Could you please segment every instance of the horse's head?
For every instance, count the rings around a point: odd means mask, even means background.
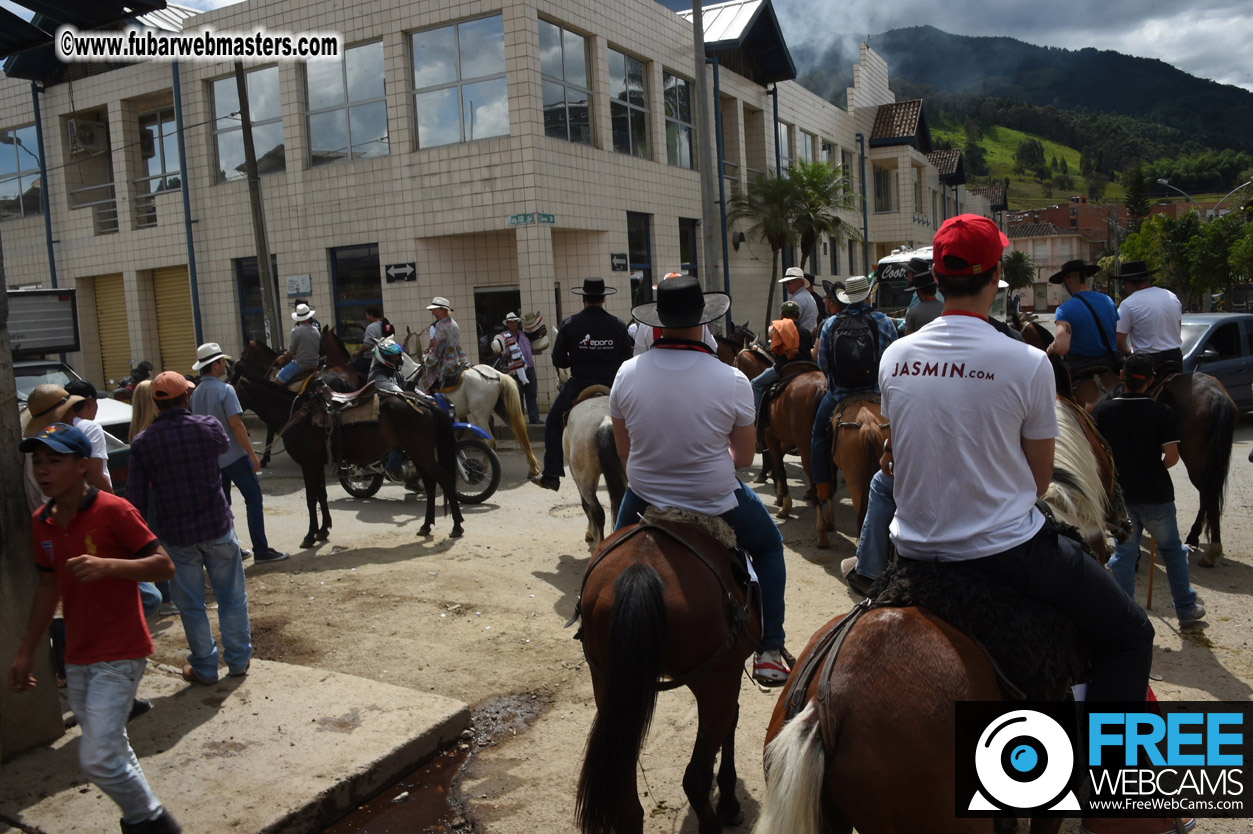
[[[745,348],[752,344],[757,338],[756,334],[748,328],[748,321],[741,325],[733,324],[730,333],[731,339],[739,344],[741,348]]]

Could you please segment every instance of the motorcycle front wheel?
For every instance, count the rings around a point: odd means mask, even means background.
[[[370,467],[347,464],[340,469],[339,478],[341,485],[351,496],[363,499],[373,497],[379,490],[384,480],[384,473]]]
[[[501,480],[501,464],[495,452],[482,438],[473,437],[458,441],[456,464],[456,493],[459,502],[470,504],[482,503],[494,494]]]

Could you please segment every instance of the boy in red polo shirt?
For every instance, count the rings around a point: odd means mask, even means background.
[[[66,662],[67,696],[82,730],[78,761],[85,775],[119,805],[122,812],[121,827],[124,834],[175,834],[183,830],[151,791],[127,738],[125,726],[153,644],[143,616],[137,582],[167,580],[174,575],[174,564],[129,502],[89,486],[85,479],[92,446],[80,429],[56,422],[37,436],[23,440],[19,450],[31,454],[33,474],[48,502],[32,515],[32,545],[40,576],[25,637],[9,672],[9,686],[20,693],[37,685],[31,672],[36,651],[47,642],[46,634],[60,598],[67,631]]]

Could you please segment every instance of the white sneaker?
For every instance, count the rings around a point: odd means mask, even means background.
[[[790,674],[790,670],[779,650],[768,650],[756,653],[753,666],[753,678],[761,684],[769,686],[778,686],[786,682]]]

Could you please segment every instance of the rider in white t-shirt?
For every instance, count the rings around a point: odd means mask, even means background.
[[[1127,261],[1120,265],[1117,278],[1122,281],[1124,298],[1118,308],[1119,318],[1117,325],[1117,349],[1125,356],[1135,353],[1148,353],[1157,368],[1168,362],[1182,363],[1181,338],[1182,305],[1177,296],[1167,288],[1150,286],[1154,270],[1149,270],[1143,261]]]
[[[761,500],[736,477],[736,468],[752,465],[755,449],[754,407],[750,382],[740,371],[719,361],[713,351],[700,341],[701,325],[726,313],[731,299],[723,293],[702,293],[698,279],[684,276],[664,280],[658,285],[657,302],[638,306],[631,311],[642,327],[662,326],[662,336],[650,350],[622,364],[612,386],[609,407],[619,454],[625,460],[629,485],[621,504],[616,529],[636,522],[646,506],[674,507],[723,518],[735,531],[738,543],[751,555],[762,593],[763,620],[762,649],[754,659],[754,677],[765,684],[782,684],[791,672],[782,656],[785,570],[781,535]]]
[[[902,559],[963,561],[1030,597],[1046,602],[1075,623],[1089,643],[1094,658],[1089,700],[1144,700],[1152,654],[1153,629],[1141,609],[1127,598],[1108,573],[1074,541],[1059,535],[1034,506],[1052,477],[1054,439],[1058,433],[1054,409],[1053,377],[1044,352],[1003,338],[988,322],[988,313],[997,293],[1002,251],[1009,241],[990,219],[968,214],[947,219],[934,238],[934,271],[946,302],[941,317],[884,350],[879,369],[883,417],[891,423],[891,439],[881,464],[886,474],[893,474],[897,508],[890,532]]]

